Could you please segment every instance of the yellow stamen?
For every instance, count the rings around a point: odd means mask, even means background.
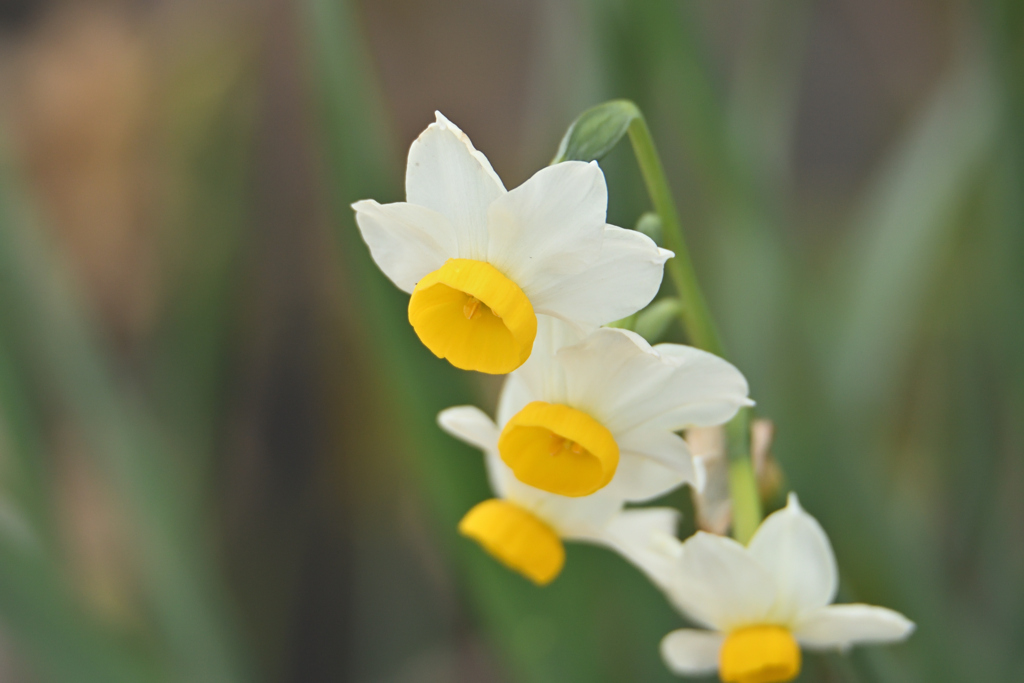
[[[800,648],[790,632],[783,627],[766,625],[742,628],[729,634],[724,643],[720,653],[720,678],[725,683],[785,683],[792,680],[799,674],[801,666],[801,655]]]
[[[480,309],[481,303],[479,300],[474,297],[470,297],[463,306],[463,313],[467,320],[472,320],[478,313]]]
[[[487,262],[465,259],[449,259],[441,268],[425,276],[416,286],[410,299],[408,311],[409,320],[420,339],[436,356],[447,359],[457,368],[493,374],[505,374],[519,367],[530,355],[536,334],[537,320],[531,303],[519,287]]]
[[[585,413],[565,405],[536,401],[527,405],[506,424],[499,438],[498,447],[502,460],[509,466],[520,481],[549,492],[574,497],[589,495],[607,485],[614,475],[619,461],[619,448],[609,430]]]
[[[475,506],[463,517],[458,527],[460,533],[476,541],[488,552],[502,563],[539,585],[547,585],[559,574],[564,564],[565,553],[562,541],[552,528],[533,514],[509,501],[498,499],[490,499]]]

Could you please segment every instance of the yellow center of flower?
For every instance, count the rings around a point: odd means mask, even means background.
[[[801,653],[798,644],[787,629],[777,626],[753,626],[734,631],[726,638],[720,653],[720,679],[726,683],[785,683],[792,680],[799,674],[801,666]]]
[[[538,585],[548,585],[560,572],[565,562],[565,551],[561,540],[552,528],[533,514],[509,501],[498,499],[490,499],[478,504],[467,513],[460,522],[458,528],[460,533],[476,541],[489,553],[508,567],[520,573]]]
[[[520,481],[548,492],[575,497],[588,495],[602,488],[612,480],[619,461],[619,448],[609,430],[585,413],[565,405],[536,401],[527,405],[506,424],[499,438],[498,447],[501,458],[509,466]]]
[[[537,320],[531,303],[519,287],[489,263],[465,259],[449,259],[441,268],[425,276],[416,286],[410,299],[408,311],[409,320],[422,342],[439,358],[446,358],[457,368],[493,374],[505,374],[522,365],[530,355],[536,334]]]

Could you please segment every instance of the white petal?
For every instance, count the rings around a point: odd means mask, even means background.
[[[535,400],[544,400],[541,396],[534,393],[517,370],[506,377],[500,394],[496,413],[498,429],[501,430],[510,419],[529,403]]]
[[[659,393],[666,382],[670,369],[662,363],[649,344],[638,335],[622,329],[602,328],[594,331],[579,343],[561,349],[556,356],[566,376],[567,386],[567,400],[574,406],[589,413],[616,434],[625,433],[641,422],[628,414],[631,403],[650,395]],[[618,400],[618,396],[624,392],[628,395],[624,400]]]
[[[549,493],[532,487],[519,481],[507,468],[508,476],[505,480],[506,488],[504,497],[518,504],[531,512],[554,528],[561,538],[591,541],[601,536],[603,531],[622,509],[622,501],[601,492],[584,497],[572,498]]]
[[[694,426],[715,426],[728,422],[741,407],[755,405],[749,397],[749,386],[744,376],[734,365],[715,355],[690,346],[664,343],[652,347],[664,363],[672,368],[668,393],[662,401],[663,410],[649,424],[657,424],[674,430]]]
[[[801,508],[795,494],[791,493],[786,507],[768,516],[761,525],[748,545],[749,552],[773,577],[778,591],[773,616],[785,623],[790,623],[831,603],[835,596],[838,584],[838,574],[834,554],[828,538],[818,522]]]
[[[690,616],[703,624],[722,631],[753,624],[765,623],[775,599],[775,589],[770,575],[753,559],[742,545],[730,538],[699,532],[683,543],[683,555],[676,566],[669,597]]]
[[[680,629],[667,634],[661,642],[660,648],[663,659],[670,670],[677,675],[692,676],[711,674],[718,670],[720,651],[725,638],[724,634],[708,631],[689,629]]]
[[[394,203],[382,205],[372,200],[363,200],[352,205],[356,212],[356,222],[374,260],[388,278],[404,291],[411,292],[419,280],[427,274],[441,267],[448,258],[457,256],[458,250],[454,229],[449,221],[443,215],[424,207],[406,203]]]
[[[565,368],[569,398],[573,406],[585,410],[618,436],[641,426],[672,431],[695,425],[706,426],[727,422],[742,405],[749,405],[746,380],[734,366],[714,355],[689,347],[671,344],[663,344],[653,348],[639,335],[621,329],[603,328],[595,331],[579,344],[561,350],[557,357]]]
[[[510,489],[514,486],[519,483],[510,469],[501,459],[496,449],[484,451],[484,459],[486,471],[491,488],[495,495],[500,498],[509,498]]]
[[[482,411],[474,406],[459,406],[443,410],[438,416],[438,424],[444,431],[457,438],[484,451],[487,473],[493,492],[499,497],[504,497],[507,489],[507,479],[514,476],[497,455],[497,443],[499,432],[494,422]]]
[[[531,300],[534,293],[555,285],[566,276],[582,271],[595,261],[602,249],[607,201],[607,191],[603,174],[596,163],[569,161],[544,168],[524,183],[493,202],[488,211],[489,238],[487,260],[519,285]]]
[[[568,403],[565,371],[558,356],[558,351],[563,348],[580,342],[584,337],[575,327],[561,320],[541,314],[538,318],[538,329],[531,355],[524,365],[512,373],[524,386],[531,400],[540,400],[552,403]],[[505,419],[514,414],[510,412]],[[499,410],[499,415],[505,414]]]
[[[626,510],[619,514],[609,523],[601,537],[594,540],[610,547],[640,569],[660,588],[668,590],[673,570],[682,553],[682,544],[676,536],[680,513],[673,508],[643,508]]]
[[[476,150],[467,136],[437,111],[437,120],[426,129],[410,147],[406,172],[406,194],[408,202],[432,209],[444,215],[453,226],[457,239],[459,257],[485,261],[487,252],[487,211],[490,204],[505,193],[504,187],[485,156]]]
[[[537,287],[530,293],[531,301],[537,311],[562,318],[568,321],[594,327],[626,317],[645,307],[656,295],[662,282],[665,261],[672,256],[672,252],[658,248],[651,239],[639,232],[608,225],[604,229],[604,240],[599,254],[586,270],[564,277],[549,277],[547,286]]]
[[[692,459],[686,443],[680,436],[666,430],[638,429],[616,438],[620,451],[620,461],[614,477],[608,486],[609,494],[619,496],[628,501],[641,502],[655,498],[687,482],[694,483],[697,478]]]
[[[846,604],[825,607],[807,616],[794,630],[794,636],[801,645],[813,649],[848,648],[856,644],[897,642],[906,639],[915,629],[915,624],[899,613],[886,608],[859,604]]]
[[[481,410],[474,406],[457,406],[442,411],[437,418],[439,426],[453,436],[484,451],[496,450],[499,433],[494,421]]]

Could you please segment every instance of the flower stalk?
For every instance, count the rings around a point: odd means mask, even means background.
[[[750,432],[751,408],[742,408],[726,427],[727,435],[728,472],[730,495],[732,506],[732,534],[740,543],[747,544],[756,531],[763,517],[763,512],[754,469],[750,452],[751,437]]]
[[[680,315],[692,345],[723,357],[723,348],[702,292],[699,286],[691,258],[682,232],[681,223],[662,164],[644,117],[639,113],[629,124],[628,135],[649,195],[655,210],[660,219],[665,246],[676,254],[665,264],[682,303]]]
[[[645,118],[637,109],[629,124],[627,132],[651,201],[660,220],[665,246],[676,254],[665,264],[680,299],[679,315],[691,343],[695,346],[724,358],[724,349],[699,284],[683,233],[681,223],[662,164]],[[750,408],[743,408],[728,425],[729,483],[733,514],[733,536],[742,543],[746,543],[753,535],[761,521],[763,514],[750,453]]]

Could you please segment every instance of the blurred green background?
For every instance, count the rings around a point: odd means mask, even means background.
[[[405,150],[439,108],[469,134],[511,188],[549,161],[567,124],[584,108],[613,97],[631,97],[646,113],[675,189],[697,267],[733,361],[748,375],[760,414],[776,422],[775,456],[806,507],[830,532],[842,572],[842,599],[889,605],[919,623],[905,645],[808,658],[800,681],[921,683],[1024,681],[1024,4],[1017,0],[139,0],[135,2],[0,0],[0,681],[15,683],[350,681],[361,683],[670,681],[656,649],[661,636],[684,623],[634,569],[604,550],[573,545],[563,576],[543,591],[508,572],[454,532],[457,519],[487,492],[480,456],[434,427],[438,409],[470,401],[492,410],[499,383],[457,371],[427,353],[404,320],[405,298],[372,265],[347,205],[356,199],[401,200]],[[627,145],[602,162],[610,184],[610,221],[630,227],[648,204]]]

